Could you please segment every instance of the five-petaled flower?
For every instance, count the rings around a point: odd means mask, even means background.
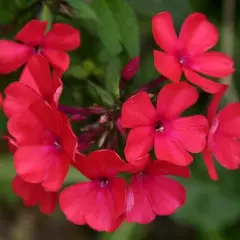
[[[154,145],[154,149],[157,159],[165,160],[180,166],[185,166],[191,163],[194,158],[187,152],[198,153],[204,149],[206,142],[206,137],[208,129],[208,124],[207,119],[203,116],[197,115],[186,117],[180,117],[181,112],[182,113],[196,102],[198,98],[198,94],[195,88],[185,82],[180,82],[178,83],[172,83],[164,86],[160,91],[157,98],[157,105],[155,109],[146,92],[141,92],[131,97],[123,104],[122,108],[121,123],[124,128],[130,128],[125,149],[125,154],[128,161],[133,164],[140,164],[138,159],[148,153]]]
[[[11,72],[16,70],[27,62],[32,56],[36,54],[40,54],[47,58],[56,71],[59,76],[64,72],[65,72],[69,65],[70,60],[68,54],[65,52],[73,50],[79,47],[80,43],[80,32],[76,29],[71,26],[66,24],[60,23],[53,24],[52,28],[46,34],[47,22],[45,21],[36,20],[32,20],[27,23],[15,37],[15,39],[22,43],[15,42],[8,40],[0,40],[0,74],[7,74]]]
[[[70,122],[64,114],[52,108],[41,99],[37,100],[29,107],[30,111],[26,111],[13,115],[8,122],[8,130],[12,137],[16,140],[18,147],[14,155],[14,164],[17,174],[24,180],[31,183],[40,183],[46,191],[59,191],[66,176],[71,162],[74,158],[77,145],[76,137],[71,129]]]
[[[203,158],[207,167],[209,175],[213,180],[217,180],[218,176],[214,166],[212,155],[213,154],[215,158],[221,165],[227,169],[238,169],[240,162],[240,145],[239,141],[240,137],[240,103],[231,103],[226,106],[217,113],[217,109],[221,99],[223,95],[228,88],[226,85],[223,85],[221,89],[218,93],[214,95],[208,109],[208,119],[210,126],[208,137],[207,146],[203,152]]]
[[[186,192],[183,186],[175,180],[165,175],[181,176],[179,177],[189,178],[190,174],[187,168],[179,166],[163,161],[153,161],[148,154],[138,161],[143,163],[141,166],[137,167],[130,164],[125,167],[125,170],[133,174],[128,187],[126,199],[126,205],[125,220],[128,222],[135,222],[143,224],[150,223],[158,215],[166,216],[172,214],[185,203],[186,196]]]
[[[86,182],[81,182],[66,188],[61,192],[59,201],[61,209],[64,213],[68,220],[78,225],[88,224],[90,226],[94,229],[100,231],[106,231],[110,232],[119,227],[122,222],[125,209],[125,203],[126,183],[124,179],[115,176],[125,167],[125,163],[113,150],[98,150],[91,153],[87,156],[80,154],[76,154],[76,158],[73,164],[84,176],[92,181]]]
[[[163,12],[154,16],[152,20],[152,30],[155,41],[164,52],[154,50],[154,63],[157,70],[173,82],[178,82],[180,79],[183,71],[186,78],[192,83],[198,86],[205,91],[211,93],[216,93],[221,89],[221,84],[212,81],[198,74],[199,73],[208,75],[214,77],[221,78],[231,74],[234,70],[233,65],[233,60],[224,54],[219,52],[212,51],[205,52],[215,46],[219,39],[218,32],[215,26],[207,20],[203,14],[197,13],[190,14],[183,24],[178,39],[174,28],[172,18],[170,12]]]

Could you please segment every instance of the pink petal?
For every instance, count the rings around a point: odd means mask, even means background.
[[[215,168],[214,163],[212,156],[211,150],[209,148],[205,148],[202,154],[204,162],[207,168],[208,173],[210,178],[215,181],[218,180],[218,175]]]
[[[70,59],[68,54],[62,51],[55,50],[47,48],[44,48],[42,54],[46,57],[53,67],[58,75],[59,76],[61,76],[63,72],[65,72],[68,68],[70,63]]]
[[[39,55],[34,55],[28,62],[27,66],[29,70],[31,75],[33,76],[34,80],[35,81],[40,93],[44,100],[48,101],[51,96],[51,95],[53,92],[53,82],[51,78],[51,76],[50,67],[46,58],[41,55],[37,54]]]
[[[190,38],[191,39],[192,36],[196,28],[200,25],[202,21],[206,20],[206,18],[204,14],[200,13],[196,12],[198,13],[193,13],[188,16],[184,22],[181,28],[180,34],[179,37],[179,47],[180,49],[184,49],[187,45]]]
[[[223,96],[227,90],[228,89],[228,85],[222,84],[221,88],[220,89],[217,93],[213,95],[212,99],[208,107],[207,115],[209,123],[212,124],[217,113],[217,109]]]
[[[211,23],[209,21],[205,20],[206,21],[199,21],[199,24],[196,24],[188,41],[186,48],[187,51],[190,56],[195,56],[203,53],[215,46],[218,41],[219,37],[218,31],[216,27]]]
[[[91,205],[89,204],[86,210],[85,219],[89,226],[94,229],[98,231],[112,231],[113,225],[115,223],[116,219],[123,215],[125,208],[125,200],[126,184],[125,180],[121,179],[115,179],[117,178],[109,180],[109,186],[103,187],[97,189]]]
[[[205,147],[206,143],[206,137],[208,133],[208,123],[207,119],[203,116],[199,115],[193,115],[195,116],[185,117],[179,118],[172,122],[171,137],[181,145],[186,151],[194,153],[198,153],[202,151]]]
[[[16,70],[26,63],[33,53],[31,48],[22,44],[16,43],[12,41],[6,40],[0,40],[0,74],[8,74]]]
[[[23,112],[17,113],[12,116],[9,120],[7,124],[8,130],[12,137],[13,136],[16,141],[18,145],[30,145],[37,144],[41,142],[42,142],[45,133],[45,129],[43,126],[30,111],[26,110]]]
[[[178,166],[177,166],[168,162],[157,160],[159,161],[155,161],[148,165],[146,169],[145,170],[146,174],[152,176],[168,175],[177,176],[185,178],[189,178],[190,177],[190,173],[188,169],[189,168]]]
[[[131,164],[135,165],[139,165],[139,163],[138,159],[143,156],[147,154],[152,147],[153,145],[154,135],[155,131],[154,127],[150,126],[146,126],[144,127],[140,127],[130,130],[127,140],[126,145],[124,150],[126,158]]]
[[[59,200],[60,207],[63,212],[68,220],[73,223],[78,225],[82,225],[85,224],[85,220],[84,216],[88,209],[93,203],[95,195],[96,189],[96,184],[93,182],[87,182],[85,183],[79,183],[66,188],[62,191],[60,195]]]
[[[155,67],[159,73],[160,73],[170,80],[174,82],[178,82],[180,80],[182,73],[182,67],[178,59],[175,55],[154,50],[153,52],[154,58],[154,63]]]
[[[58,191],[61,187],[67,175],[69,169],[70,163],[72,159],[71,159],[63,153],[59,153],[57,152],[54,154],[52,154],[51,164],[48,169],[48,173],[44,180],[44,181],[42,184],[43,188],[47,191],[51,191],[53,192]]]
[[[170,215],[177,211],[180,207],[184,205],[186,198],[186,192],[183,186],[174,180],[166,177],[164,176],[159,176],[157,177],[151,177],[146,185],[146,187],[148,190],[154,211],[159,215]]]
[[[222,78],[227,76],[234,72],[233,64],[234,64],[233,60],[231,58],[224,54],[219,52],[207,52],[199,56],[194,57],[190,62],[189,67],[194,70],[200,73],[208,75],[213,77]]]
[[[177,45],[177,36],[175,31],[171,14],[168,12],[163,12],[156,15],[152,18],[152,28],[153,36],[157,44],[166,52],[170,53],[174,53],[176,49]]]
[[[156,119],[156,115],[155,110],[151,102],[147,93],[145,92],[141,92],[136,94],[131,97],[122,105],[121,122],[122,127],[127,128],[132,128],[141,126],[145,126],[149,125],[154,124]]]
[[[200,88],[204,91],[210,93],[215,93],[219,92],[222,86],[221,84],[213,81],[201,76],[193,71],[189,69],[185,68],[183,68],[184,73],[186,77],[188,80],[189,81],[194,84]]]
[[[212,149],[214,156],[219,163],[225,168],[232,170],[237,169],[240,163],[240,143],[236,140],[232,139],[231,137],[227,137],[221,134],[215,134]]]
[[[154,148],[156,157],[160,160],[164,160],[179,166],[186,166],[190,164],[193,160],[193,157],[185,150],[181,144],[172,140],[167,136],[163,134],[158,134],[155,136],[154,143]]]
[[[61,23],[57,23],[52,26],[52,27],[49,32],[45,35],[43,45],[46,48],[50,48],[61,51],[70,51],[75,49],[79,47],[80,45],[80,34],[79,30],[76,29],[69,25]]]
[[[63,133],[63,131],[65,127],[65,119],[61,113],[55,109],[52,108],[41,99],[39,99],[29,106],[29,110],[34,114],[39,121],[57,137],[61,137]]]
[[[41,183],[47,177],[49,169],[53,161],[57,160],[56,157],[55,153],[50,150],[49,146],[43,145],[32,145],[34,146],[29,146],[19,147],[14,155],[14,166],[18,175],[24,180],[31,183]]]
[[[46,29],[47,25],[47,21],[32,20],[26,24],[15,37],[15,39],[28,45],[32,47],[34,47],[41,44],[43,40],[44,33]]]
[[[51,105],[54,106],[54,103],[57,108],[63,89],[63,84],[61,79],[57,76],[56,72],[53,72],[53,89],[55,90],[52,101]]]
[[[27,65],[26,65],[23,70],[20,76],[19,82],[26,85],[36,92],[37,93],[39,94],[37,95],[41,95],[41,93],[39,89],[35,80],[29,70]]]
[[[57,204],[58,197],[58,193],[54,192],[44,192],[44,194],[42,195],[40,203],[39,202],[40,211],[45,214],[49,214],[53,213]]]
[[[33,90],[29,87],[24,84],[22,84],[18,82],[14,82],[6,87],[4,91],[6,97],[5,98],[3,104],[3,109],[5,114],[8,118],[15,114],[19,113],[27,109],[29,105],[33,103],[35,100],[39,98],[38,94]]]
[[[25,181],[20,177],[19,176],[15,176],[12,182],[12,188],[15,194],[22,198],[25,204],[25,205],[32,206],[38,204],[43,192],[43,190],[40,185],[36,184],[29,183]]]
[[[152,208],[150,200],[146,186],[144,184],[144,179],[147,177],[143,176],[144,177],[133,176],[129,185],[128,186],[127,194],[126,199],[126,213],[125,211],[126,219],[124,219],[128,222],[135,222],[141,224],[145,224],[149,223],[153,221],[156,215]]]
[[[165,85],[160,91],[158,95],[157,104],[157,110],[158,118],[171,119],[177,118],[177,117],[196,102],[198,98],[198,93],[194,87],[184,82],[180,82],[178,83],[174,83]]]
[[[80,153],[78,153],[77,152],[75,161],[73,164],[83,175],[90,179],[96,179],[104,177],[109,178],[116,176],[122,169],[124,167],[125,163],[118,155],[115,151],[104,149],[102,150],[97,150],[91,153],[87,156],[84,155]]]

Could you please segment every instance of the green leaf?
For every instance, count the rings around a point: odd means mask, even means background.
[[[102,104],[106,106],[113,106],[114,104],[114,100],[111,94],[100,86],[88,80],[87,82],[90,87],[89,89],[88,87],[89,92],[96,101],[98,101],[99,104]]]
[[[91,5],[92,8],[95,12],[100,22],[100,24],[98,25],[96,30],[101,41],[108,52],[110,56],[114,57],[123,50],[120,42],[121,38],[115,19],[105,0],[93,0],[92,4]]]
[[[118,97],[119,95],[119,85],[121,70],[121,62],[119,57],[115,57],[115,58],[111,60],[109,64],[107,65],[105,73],[105,85],[108,90],[112,93],[113,93],[114,96]]]
[[[74,11],[73,12],[74,16],[80,19],[92,20],[98,22],[99,24],[99,20],[96,14],[89,5],[80,0],[76,1],[77,0],[66,0],[67,3],[72,7]]]
[[[51,11],[47,4],[43,3],[42,6],[41,12],[39,18],[39,19],[43,21],[47,21],[48,23],[47,27],[47,31],[49,31],[53,22],[53,16]]]
[[[136,16],[133,10],[130,6],[126,0],[106,0],[114,16],[118,26],[121,37],[122,42],[128,53],[131,58],[136,57],[134,56],[139,56],[140,52],[140,45],[139,28]]]
[[[220,229],[235,222],[238,218],[240,213],[240,201],[238,196],[224,188],[220,188],[216,183],[211,183],[202,181],[191,178],[189,182],[185,182],[184,186],[185,186],[187,193],[187,202],[173,217],[180,223],[190,224],[202,229],[206,232],[209,232]]]

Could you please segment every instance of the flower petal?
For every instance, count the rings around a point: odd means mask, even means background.
[[[202,154],[204,162],[207,168],[208,173],[210,178],[215,181],[218,180],[218,175],[215,168],[214,163],[212,156],[211,150],[207,147],[208,148],[205,148]]]
[[[47,33],[44,38],[43,45],[46,48],[53,49],[61,51],[70,51],[75,49],[79,47],[80,45],[80,31],[67,24],[59,23],[55,23],[52,27]]]
[[[43,192],[43,190],[39,184],[27,183],[29,182],[24,181],[21,177],[17,176],[15,176],[12,182],[12,188],[15,194],[23,199],[24,203],[26,203],[25,205],[29,206],[33,206],[39,203],[41,197]]]
[[[190,38],[191,40],[192,34],[193,34],[195,29],[200,25],[202,21],[206,20],[206,16],[204,14],[196,12],[189,15],[185,20],[181,28],[180,34],[179,37],[179,43],[178,41],[179,47],[180,49],[184,49],[186,47],[189,40]]]
[[[53,156],[51,160],[51,164],[48,169],[48,173],[42,184],[43,188],[47,191],[49,192],[53,192],[58,191],[61,187],[67,175],[70,165],[71,159],[63,153],[59,152],[55,152],[55,154],[52,154]]]
[[[0,74],[8,74],[16,70],[21,67],[24,63],[26,63],[33,53],[31,48],[22,44],[16,43],[12,41],[6,40],[0,40]]]
[[[171,53],[175,52],[177,45],[177,36],[175,31],[171,14],[168,12],[163,12],[156,15],[152,18],[152,28],[153,36],[157,44],[165,51],[169,53]]]
[[[152,208],[151,204],[147,190],[147,188],[145,188],[144,181],[145,176],[141,178],[142,177],[133,176],[129,185],[128,186],[126,198],[126,213],[125,211],[126,219],[124,219],[128,222],[135,222],[141,224],[145,224],[149,223],[153,221],[156,215]]]
[[[171,119],[177,118],[178,116],[197,101],[198,97],[198,93],[194,87],[184,82],[180,82],[178,83],[174,83],[165,85],[160,91],[158,95],[157,104],[157,112],[158,118]]]
[[[115,221],[124,213],[125,207],[125,201],[126,183],[124,179],[119,179],[116,178],[109,180],[109,186],[100,188],[100,185],[96,192],[92,202],[89,205],[85,214],[85,219],[89,226],[94,229],[98,231],[113,231],[113,225],[115,225]]]
[[[223,96],[227,90],[228,89],[228,85],[222,84],[221,88],[220,89],[217,93],[213,95],[212,99],[208,107],[207,115],[209,123],[212,124],[217,114],[217,109]]]
[[[14,114],[9,120],[7,124],[7,127],[9,132],[11,136],[13,136],[16,141],[18,145],[30,145],[37,144],[41,142],[42,142],[45,133],[45,129],[43,126],[30,111],[26,110],[26,111]]]
[[[51,165],[52,161],[56,159],[56,157],[55,153],[50,150],[49,146],[43,145],[32,145],[34,146],[29,146],[19,147],[14,155],[14,166],[18,175],[24,180],[31,183],[41,183],[47,177],[49,168]]]
[[[4,91],[6,97],[5,98],[3,104],[3,108],[4,112],[7,117],[11,117],[13,115],[21,112],[27,109],[29,105],[33,103],[35,100],[39,98],[38,94],[33,90],[29,87],[19,82],[14,82],[7,86]]]
[[[207,52],[199,56],[194,57],[190,62],[189,67],[194,70],[200,73],[208,75],[213,77],[222,78],[227,76],[231,74],[234,70],[233,65],[234,63],[232,59],[226,55],[220,52]]]
[[[39,204],[40,210],[41,212],[45,214],[49,214],[53,213],[57,204],[58,197],[58,193],[54,192],[47,192],[45,190],[42,196]]]
[[[149,126],[143,126],[145,127],[140,127],[130,130],[127,140],[126,145],[124,150],[126,158],[131,164],[135,165],[139,165],[139,158],[142,157],[147,154],[152,147],[153,145],[154,135],[155,131],[154,127]]]
[[[61,192],[59,199],[60,208],[70,222],[73,222],[74,224],[81,225],[85,224],[85,220],[84,217],[86,212],[93,202],[94,200],[95,195],[96,187],[94,182],[86,182],[84,183],[79,183],[66,188]]]
[[[156,115],[155,110],[151,102],[147,93],[145,92],[141,92],[134,95],[127,100],[122,106],[121,120],[121,124],[123,128],[133,128],[141,126],[145,126],[149,125],[154,124],[156,119]]]
[[[219,92],[222,86],[221,84],[213,81],[201,76],[193,71],[189,69],[185,68],[183,68],[183,71],[185,75],[188,80],[189,81],[194,84],[200,88],[204,91],[210,93],[215,93]]]
[[[68,54],[62,51],[55,50],[47,48],[44,48],[42,53],[48,60],[51,64],[55,70],[58,76],[61,77],[62,74],[68,69],[70,62],[70,58]]]
[[[46,22],[48,21],[32,20],[26,24],[15,37],[15,39],[24,43],[32,47],[34,47],[41,44],[43,40],[44,34],[45,31],[48,23]]]
[[[46,58],[41,55],[34,55],[28,62],[27,66],[29,70],[31,75],[33,76],[34,80],[35,81],[40,93],[44,100],[50,100],[45,98],[49,98],[53,92],[53,82],[51,78],[51,76],[50,67]]]
[[[186,151],[194,153],[198,153],[202,151],[205,148],[206,144],[206,137],[208,133],[208,123],[207,119],[203,116],[199,115],[196,115],[192,116],[179,118],[172,122],[171,137],[176,141],[180,143],[180,144]]]
[[[158,134],[155,136],[154,143],[154,148],[156,157],[160,160],[164,160],[179,166],[186,166],[190,164],[193,160],[193,158],[179,143],[172,140],[167,136],[163,134]]]
[[[214,156],[219,163],[225,168],[232,170],[237,169],[240,163],[240,143],[236,140],[233,139],[229,137],[227,137],[221,134],[215,134],[214,139],[214,145],[213,143],[212,149]]]
[[[182,74],[182,67],[178,60],[178,58],[174,55],[155,50],[153,51],[154,59],[154,63],[155,67],[159,73],[160,73],[170,80],[174,82],[179,82],[180,79]]]
[[[214,46],[215,46],[218,41],[219,37],[218,31],[216,27],[213,24],[206,20],[202,21],[201,20],[197,26],[195,24],[195,27],[188,41],[186,48],[187,51],[190,56],[195,56],[205,52]]]
[[[146,173],[151,176],[169,175],[182,177],[184,178],[188,178],[190,177],[190,173],[188,169],[188,168],[175,165],[165,161],[155,161],[150,164],[149,164],[145,170]]]
[[[170,215],[177,211],[177,209],[184,205],[186,198],[186,192],[184,188],[181,184],[174,180],[166,177],[164,176],[160,176],[156,177],[151,177],[146,185],[146,187],[148,190],[151,200],[154,211],[159,215],[163,216]]]
[[[76,156],[75,162],[73,163],[74,167],[78,169],[83,175],[92,180],[97,179],[102,177],[111,178],[115,176],[121,171],[125,164],[125,163],[118,155],[115,151],[104,149],[100,150],[97,150],[91,153],[87,156],[84,155],[80,153],[77,153]]]

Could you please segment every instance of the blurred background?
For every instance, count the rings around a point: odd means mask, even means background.
[[[90,106],[95,103],[109,104],[113,99],[118,82],[120,69],[133,57],[140,56],[140,68],[135,78],[129,84],[130,89],[135,89],[159,76],[153,65],[152,49],[156,47],[152,38],[151,27],[151,17],[155,14],[162,11],[170,11],[173,15],[175,26],[178,32],[186,16],[192,12],[203,12],[218,27],[220,34],[220,40],[216,49],[228,54],[235,60],[236,71],[233,76],[219,81],[232,85],[222,104],[233,101],[237,101],[240,93],[240,32],[240,0],[234,0],[87,0],[59,0],[0,0],[0,39],[12,39],[17,32],[31,19],[36,18],[53,22],[63,22],[68,23],[81,30],[82,38],[81,48],[71,54],[71,68],[63,75],[64,87],[64,92],[61,100],[61,104],[77,106]],[[0,164],[0,240],[63,240],[68,239],[95,240],[152,240],[157,239],[170,240],[174,239],[197,240],[240,240],[240,171],[228,171],[217,166],[220,177],[218,182],[211,181],[208,177],[200,155],[196,155],[194,163],[191,167],[192,173],[192,179],[183,182],[188,192],[187,204],[172,217],[157,217],[155,221],[148,225],[125,224],[117,231],[111,234],[95,232],[86,226],[82,227],[76,226],[67,221],[58,208],[53,215],[47,216],[40,213],[38,208],[27,208],[23,206],[20,199],[11,192],[11,180],[15,174],[12,165],[12,158],[9,152],[5,141],[1,141]],[[199,102],[191,111],[205,113],[209,98],[209,94],[201,93]],[[8,84],[18,79],[20,71],[6,76],[0,76],[0,91],[2,92]],[[67,185],[78,181],[82,178],[75,171],[71,170],[67,179]],[[6,124],[6,119],[1,111],[0,116],[0,135],[7,135]],[[157,92],[159,88],[152,90]]]

